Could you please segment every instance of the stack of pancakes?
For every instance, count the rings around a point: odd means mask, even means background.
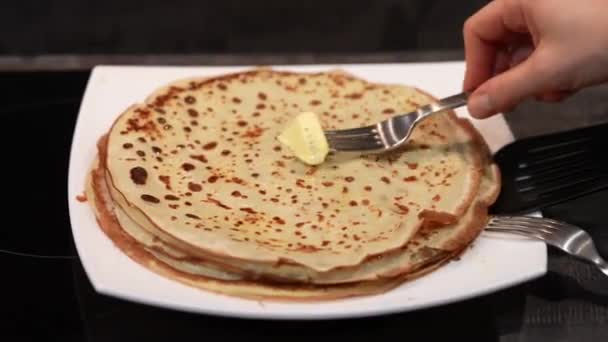
[[[318,114],[324,129],[352,128],[371,124],[396,114],[408,112],[434,99],[430,95],[410,86],[371,83],[339,71],[320,73],[296,73],[259,69],[212,78],[180,80],[152,94],[144,103],[133,106],[120,115],[98,145],[98,155],[87,182],[87,194],[103,231],[129,257],[152,271],[195,287],[238,297],[296,300],[319,300],[380,293],[433,270],[459,255],[478,235],[487,221],[487,209],[499,192],[499,173],[482,138],[469,122],[448,111],[428,118],[414,130],[411,141],[403,148],[386,154],[331,153],[322,165],[310,166],[299,161],[276,139],[289,122],[301,112],[312,111]]]

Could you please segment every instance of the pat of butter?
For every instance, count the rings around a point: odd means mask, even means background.
[[[277,138],[281,143],[288,147],[293,154],[299,159],[305,163],[311,165],[317,165],[322,163],[325,159],[329,151],[329,146],[320,123],[316,114],[312,112],[303,112],[297,116]]]

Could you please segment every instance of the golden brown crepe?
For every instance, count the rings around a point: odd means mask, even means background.
[[[399,85],[373,84],[340,72],[306,74],[257,69],[252,71],[208,79],[180,81],[158,91],[143,104],[133,106],[121,115],[100,143],[100,163],[94,169],[89,186],[89,194],[103,229],[119,247],[137,261],[154,270],[188,284],[218,292],[248,297],[331,298],[382,292],[408,279],[437,267],[468,246],[480,232],[487,218],[487,208],[495,199],[500,184],[498,169],[492,164],[484,141],[470,124],[449,112],[431,117],[414,130],[413,141],[403,149],[383,155],[370,155],[335,153],[319,166],[311,167],[297,160],[281,147],[276,138],[290,118],[303,111],[317,111],[325,128],[346,128],[370,124],[400,112],[408,112],[433,98],[415,88]]]

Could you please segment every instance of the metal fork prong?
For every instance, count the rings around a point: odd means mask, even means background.
[[[331,149],[342,151],[364,151],[375,150],[384,148],[384,145],[379,140],[373,139],[340,139],[336,140],[328,139],[329,144]]]
[[[544,234],[548,236],[554,234],[555,232],[554,230],[550,230],[539,226],[532,226],[522,225],[513,224],[509,225],[498,225],[493,227],[496,227],[510,229],[516,229],[529,231]]]
[[[493,228],[515,229],[541,233],[541,234],[550,235],[554,234],[557,230],[548,229],[540,225],[532,225],[520,224],[513,222],[508,223],[492,223],[488,224],[488,227]]]
[[[493,220],[487,225],[490,227],[498,227],[511,228],[525,229],[533,231],[538,231],[542,232],[546,234],[552,234],[556,233],[560,228],[547,223],[537,222],[528,222],[516,219],[511,219],[509,220]]]
[[[328,137],[332,136],[333,137],[356,136],[366,135],[373,134],[377,134],[376,124],[370,126],[360,127],[356,128],[340,130],[328,130],[324,131],[325,135]]]
[[[509,233],[516,234],[522,236],[535,238],[543,240],[546,240],[546,237],[540,234],[537,234],[528,230],[522,229],[505,228],[497,227],[486,227],[485,230],[490,232]]]
[[[549,219],[543,219],[531,217],[506,217],[502,218],[498,217],[494,218],[493,221],[499,224],[504,224],[508,225],[513,224],[517,224],[524,225],[533,229],[539,226],[551,230],[564,229],[564,225],[556,221]]]
[[[424,106],[419,107],[411,112],[392,116],[386,120],[368,126],[348,129],[334,129],[324,131],[326,137],[331,148],[336,151],[356,151],[358,146],[361,151],[370,152],[378,152],[394,150],[405,143],[410,136],[412,131],[418,122],[431,115],[466,105],[469,93],[466,92],[450,96]],[[352,138],[354,141],[345,141],[344,138]],[[364,140],[372,140],[371,144]],[[363,142],[355,142],[354,140],[365,141]],[[374,141],[378,138],[381,142]]]
[[[345,142],[349,141],[358,140],[371,139],[380,140],[380,138],[378,134],[374,133],[367,133],[369,134],[349,135],[326,135],[327,141],[331,143],[332,142]]]
[[[556,221],[549,219],[532,217],[524,216],[495,216],[492,218],[492,222],[507,223],[517,223],[530,224],[535,225],[533,224],[540,225],[545,224],[560,225],[560,223]]]

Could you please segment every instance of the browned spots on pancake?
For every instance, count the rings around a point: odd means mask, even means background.
[[[387,184],[390,184],[391,182],[389,178],[385,176],[383,176],[379,179],[383,182]]]
[[[152,149],[153,153],[158,154],[162,153],[162,149],[161,148],[157,146],[153,146]]]
[[[199,161],[203,163],[207,163],[208,161],[208,160],[205,155],[201,154],[197,155],[190,155],[190,159],[191,158],[195,160]]]
[[[202,190],[202,186],[200,184],[192,182],[189,182],[188,185],[188,189],[193,192],[200,192]]]
[[[345,176],[345,181],[351,183],[349,182],[353,182],[355,179],[355,178],[351,176],[347,176],[346,178]]]
[[[330,187],[334,185],[334,183],[330,181],[324,181],[326,182],[322,182],[322,185],[326,187]]]
[[[301,252],[308,253],[313,253],[321,250],[321,248],[319,248],[313,245],[309,245],[308,244],[304,245],[301,245],[295,248],[294,250]],[[303,238],[305,238],[304,236]]]
[[[250,138],[256,138],[261,136],[265,130],[265,129],[260,127],[256,125],[254,125],[254,127],[246,131],[241,137]]]
[[[261,110],[265,109],[266,107],[266,105],[262,103],[260,103],[256,105],[256,109]]]
[[[202,148],[205,150],[211,150],[216,148],[218,144],[217,142],[213,141],[211,142],[209,142],[203,145]]]
[[[153,121],[149,120],[148,121],[140,122],[140,120],[133,118],[131,118],[127,120],[127,132],[132,132],[132,131],[136,132],[153,133],[158,133],[158,130],[156,125]]]
[[[258,94],[258,98],[261,100],[265,100],[267,99],[267,95],[264,93],[263,92],[259,92]]]
[[[351,100],[363,98],[363,94],[359,93],[352,93],[344,96],[344,98],[351,99]]]
[[[246,184],[245,180],[242,179],[238,177],[232,177],[230,180],[230,181],[240,185],[246,185]]]
[[[192,104],[196,103],[196,98],[190,95],[189,95],[185,97],[184,100],[187,104]]]
[[[158,198],[148,194],[143,194],[139,197],[143,200],[147,202],[154,203],[160,203],[160,199],[158,199]]]
[[[220,178],[216,175],[210,175],[212,176],[208,177],[207,181],[210,183],[214,183]]]
[[[321,101],[319,100],[314,99],[316,100],[311,100],[309,104],[312,106],[317,106],[321,104]]]
[[[147,119],[150,115],[150,111],[145,109],[139,108],[138,108],[133,111],[138,114],[139,114],[139,117],[143,119]]]
[[[274,217],[273,218],[273,222],[277,223],[278,224],[283,225],[287,222],[285,220],[277,216],[276,216]]]
[[[418,168],[418,163],[410,163],[406,162],[406,166],[407,165],[409,169],[414,170]]]
[[[351,200],[349,203],[350,206],[353,207],[358,205],[358,204],[355,200]]]
[[[231,193],[231,196],[238,198],[247,198],[247,196],[243,195],[240,191],[236,190]]]
[[[170,176],[163,175],[159,175],[159,179],[164,185],[165,183],[165,188],[168,190],[172,190],[172,188],[170,182]]]
[[[436,195],[431,199],[436,202],[439,201],[440,201],[441,197],[438,193],[437,195]]]
[[[369,192],[370,191],[372,190],[372,186],[368,185],[367,184],[364,188],[364,190]]]
[[[193,219],[199,220],[202,219],[198,216],[190,213],[186,213],[185,216],[186,216]]]
[[[232,100],[232,102],[236,104],[239,104],[243,101],[238,97],[233,97]]]
[[[193,164],[187,163],[183,163],[181,166],[181,168],[185,171],[191,171],[195,169],[195,166]]]
[[[164,198],[169,201],[176,201],[180,199],[179,197],[171,194],[167,194],[169,195],[165,195]]]
[[[385,114],[394,114],[395,112],[395,110],[391,108],[387,108],[383,110],[382,113]]]
[[[137,167],[133,167],[130,171],[130,175],[131,179],[135,184],[140,185],[145,185],[147,180],[148,174],[145,168],[138,166]]]
[[[202,200],[202,202],[209,203],[213,204],[217,206],[227,210],[231,210],[232,208],[224,204],[220,201],[211,197],[206,198],[208,199]]]
[[[417,180],[417,177],[415,176],[410,176],[403,178],[403,181],[406,182],[413,182]]]
[[[406,206],[402,204],[395,202],[394,204],[398,209],[399,207],[399,213],[402,214],[407,214],[409,212],[409,208]]]
[[[123,146],[124,149],[129,149],[133,148],[133,144],[131,143],[124,143]]]
[[[239,120],[238,122],[237,120],[237,125],[240,127],[244,127],[248,125],[248,122],[244,120]]]
[[[238,210],[245,212],[249,214],[257,214],[257,213],[254,209],[247,207],[243,207],[245,208],[241,208]]]
[[[223,83],[219,83],[217,86],[220,90],[224,91],[227,90],[227,86]]]
[[[344,186],[342,189],[342,193],[344,193],[344,194],[349,192],[349,191],[348,187]]]
[[[136,151],[136,154],[140,157],[145,157],[146,155],[147,154],[143,151],[141,150],[137,150],[139,151]]]
[[[199,115],[198,111],[197,111],[194,109],[190,108],[189,110],[188,108],[188,112],[189,116],[194,117],[198,117]]]

